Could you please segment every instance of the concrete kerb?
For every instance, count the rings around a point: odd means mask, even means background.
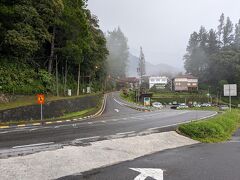
[[[85,120],[87,119],[99,117],[104,112],[106,105],[106,95],[104,95],[104,96],[101,107],[99,111],[93,115],[88,116],[80,118],[71,119],[55,121],[56,122],[52,121],[45,122],[43,123],[47,125],[52,124],[58,124],[66,122],[72,122],[79,121],[84,119]],[[24,124],[16,125],[4,126],[0,126],[0,129],[7,129],[14,128],[29,127],[40,126],[43,124],[41,123],[32,123],[28,124]]]
[[[102,105],[99,111],[90,117],[95,118],[101,116],[105,109],[106,105],[106,102],[107,96],[105,93],[103,100]]]
[[[125,103],[119,101],[115,98],[113,99],[119,104],[125,106],[129,108],[134,109],[138,111],[147,112],[152,112],[152,110],[148,109],[145,107],[135,107]],[[134,104],[138,105],[135,103],[134,103]],[[124,101],[123,98],[122,100]]]

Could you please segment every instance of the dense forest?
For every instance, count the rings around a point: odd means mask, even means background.
[[[201,26],[199,32],[193,32],[190,37],[186,55],[184,56],[185,64],[185,68],[187,72],[192,74],[198,77],[200,82],[201,88],[205,89],[210,88],[216,92],[222,90],[223,84],[232,83],[240,85],[240,21],[234,25],[228,16],[227,19],[223,13],[219,20],[219,25],[216,30],[214,29],[206,30],[205,27]]]
[[[99,29],[98,18],[87,9],[87,0],[1,0],[0,5],[0,93],[32,94],[40,92],[47,93],[51,93],[57,95],[62,94],[66,94],[67,89],[72,89],[75,94],[79,95],[86,86],[91,86],[96,91],[104,89],[107,73],[107,59],[108,51],[106,45],[106,39],[103,32]]]

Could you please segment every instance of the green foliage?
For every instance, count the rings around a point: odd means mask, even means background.
[[[175,101],[179,103],[185,103],[186,100],[187,104],[189,102],[193,102],[204,103],[208,102],[208,98],[207,97],[205,94],[195,93],[190,93],[184,92],[180,93],[176,92],[177,93],[169,92],[163,92],[159,93],[154,93],[152,97],[152,99],[154,102],[169,103],[173,103]]]
[[[49,74],[44,70],[40,70],[39,73],[38,73],[28,65],[19,63],[1,63],[0,70],[0,85],[1,87],[0,91],[5,93],[22,94],[31,94],[47,92],[52,91],[53,77]]]
[[[240,115],[239,110],[234,110],[231,112],[227,112],[221,115],[219,115],[211,119],[197,122],[193,122],[179,126],[178,130],[182,133],[196,140],[198,140],[202,142],[219,142],[224,141],[230,138],[233,132],[239,127],[240,119]]]
[[[0,62],[2,67],[0,84],[2,87],[1,91],[9,93],[21,93],[26,94],[40,92],[56,92],[57,87],[56,82],[56,77],[53,72],[58,68],[58,78],[59,80],[58,89],[62,92],[69,88],[75,93],[77,86],[78,65],[80,64],[81,82],[85,83],[79,86],[85,87],[86,82],[86,76],[88,79],[87,84],[94,84],[94,89],[102,89],[102,85],[105,81],[107,75],[106,66],[106,60],[108,53],[106,46],[106,40],[103,33],[99,28],[97,17],[91,14],[87,7],[87,1],[83,0],[18,0],[12,1],[2,0],[0,4],[0,59],[4,59],[8,62],[8,67]],[[45,71],[47,69],[51,61],[51,70],[52,76]],[[57,68],[55,62],[56,58],[58,62]]]
[[[135,91],[130,90],[128,91],[121,92],[120,96],[124,99],[125,99],[130,102],[136,102],[136,98]]]
[[[212,87],[212,89],[216,92],[223,89],[223,80],[229,83],[240,84],[240,45],[239,41],[240,37],[240,20],[235,26],[235,30],[234,32],[233,24],[228,16],[226,19],[223,13],[220,18],[217,32],[213,29],[207,32],[204,27],[201,27],[198,33],[197,32],[193,32],[190,37],[186,55],[184,56],[185,64],[185,68],[187,72],[198,77],[200,82]]]

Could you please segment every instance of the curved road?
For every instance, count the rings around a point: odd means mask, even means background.
[[[39,127],[24,128],[20,129],[4,130],[0,130],[0,150],[5,150],[15,148],[19,146],[43,143],[66,144],[64,145],[71,144],[75,139],[82,141],[85,139],[102,139],[113,136],[128,134],[135,134],[143,132],[150,132],[158,129],[162,129],[167,127],[176,126],[176,124],[182,123],[210,116],[215,114],[215,112],[207,111],[185,111],[171,110],[167,109],[158,111],[150,112],[140,112],[130,108],[123,106],[117,102],[122,100],[120,100],[116,93],[111,93],[107,95],[105,112],[100,117],[93,119],[71,123],[66,123],[64,124]],[[115,99],[119,99],[116,102]]]

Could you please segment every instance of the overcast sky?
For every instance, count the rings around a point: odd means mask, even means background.
[[[132,54],[139,56],[139,49],[142,45],[146,58],[146,60],[154,64],[165,63],[177,67],[183,68],[183,62],[182,58],[185,53],[185,51],[190,35],[193,31],[198,31],[201,25],[205,26],[208,29],[218,27],[218,20],[222,12],[227,16],[229,16],[234,23],[236,23],[240,17],[240,0],[88,0],[89,8],[93,14],[97,15],[100,21],[101,29],[105,32],[110,31],[119,26],[122,30],[128,39],[128,43]]]

